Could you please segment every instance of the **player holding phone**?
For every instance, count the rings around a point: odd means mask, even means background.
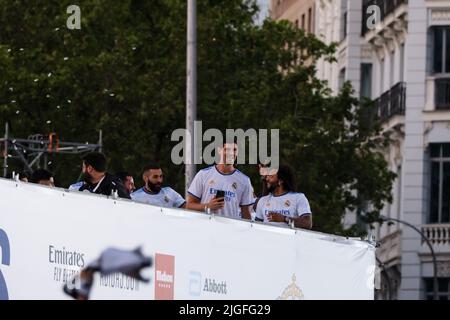
[[[254,204],[253,189],[249,177],[244,174],[233,166],[237,156],[237,143],[225,143],[222,148],[219,148],[220,160],[219,164],[209,167],[198,172],[191,184],[188,190],[187,208],[192,210],[203,211],[209,210],[218,215],[235,218],[251,219],[250,207]]]

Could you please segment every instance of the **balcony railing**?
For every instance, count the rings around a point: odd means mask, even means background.
[[[375,102],[377,109],[377,114],[381,121],[384,122],[393,116],[398,115],[405,115],[406,97],[406,83],[402,82],[399,82],[388,91],[382,94]]]
[[[369,30],[368,27],[367,22],[370,16],[367,12],[368,7],[374,5],[379,6],[381,13],[381,21],[383,21],[387,16],[395,11],[399,7],[404,4],[408,4],[408,0],[363,0],[363,12],[362,35],[366,34]]]
[[[435,93],[436,109],[449,109],[450,107],[450,78],[437,78],[435,81]]]
[[[431,225],[426,225],[422,226],[422,231],[425,235],[430,241],[433,245],[450,245],[450,224],[429,224]]]

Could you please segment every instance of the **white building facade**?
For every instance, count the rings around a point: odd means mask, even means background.
[[[314,33],[326,43],[337,42],[336,64],[320,61],[317,65],[318,77],[327,81],[333,92],[337,93],[345,81],[351,81],[357,96],[376,100],[375,112],[382,121],[384,132],[390,136],[392,143],[384,152],[390,168],[398,176],[392,187],[393,202],[384,206],[383,215],[389,218],[402,220],[413,225],[427,236],[431,242],[437,259],[438,293],[439,299],[450,299],[450,0],[316,0]],[[382,280],[383,288],[378,294],[379,299],[433,299],[433,260],[429,249],[419,233],[407,226],[397,223],[392,225],[385,224],[375,232],[382,245],[378,250],[378,258],[383,264]],[[349,225],[357,222],[356,214],[346,216],[345,224]],[[379,8],[379,15],[372,21],[373,8]]]

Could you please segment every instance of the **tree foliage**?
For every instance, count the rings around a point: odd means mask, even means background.
[[[81,30],[66,29],[67,9],[71,1],[52,0],[40,1],[0,0],[0,124],[9,121],[14,137],[26,137],[31,134],[57,132],[62,141],[96,142],[99,130],[103,130],[105,152],[110,159],[110,171],[129,170],[140,180],[141,168],[149,161],[159,161],[165,170],[166,182],[183,193],[184,168],[170,163],[170,152],[175,143],[170,141],[172,130],[184,127],[185,116],[186,68],[186,1],[178,0],[87,0],[79,1],[81,12]],[[348,83],[337,96],[332,96],[324,83],[315,77],[315,62],[321,57],[332,59],[335,46],[326,46],[312,35],[306,34],[288,22],[267,20],[261,25],[254,23],[258,8],[254,0],[198,0],[198,119],[203,121],[203,128],[280,129],[281,161],[295,167],[300,189],[310,200],[314,214],[315,230],[342,234],[341,220],[346,210],[355,210],[370,202],[375,215],[389,199],[393,177],[379,149],[385,141],[380,136],[380,127],[365,116],[372,105],[359,104]],[[65,187],[77,179],[80,169],[79,158],[54,155],[50,169],[55,172],[58,184]],[[244,166],[240,169],[250,175],[258,194],[259,182],[256,166]],[[12,168],[21,166],[17,161]]]

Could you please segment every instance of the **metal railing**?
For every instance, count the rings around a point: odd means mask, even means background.
[[[450,224],[428,224],[430,225],[426,225],[422,226],[422,231],[430,241],[433,245],[450,245]]]
[[[383,122],[395,115],[405,115],[406,99],[406,82],[400,82],[395,85],[388,91],[382,94],[375,102],[377,109],[377,113],[381,121]]]

